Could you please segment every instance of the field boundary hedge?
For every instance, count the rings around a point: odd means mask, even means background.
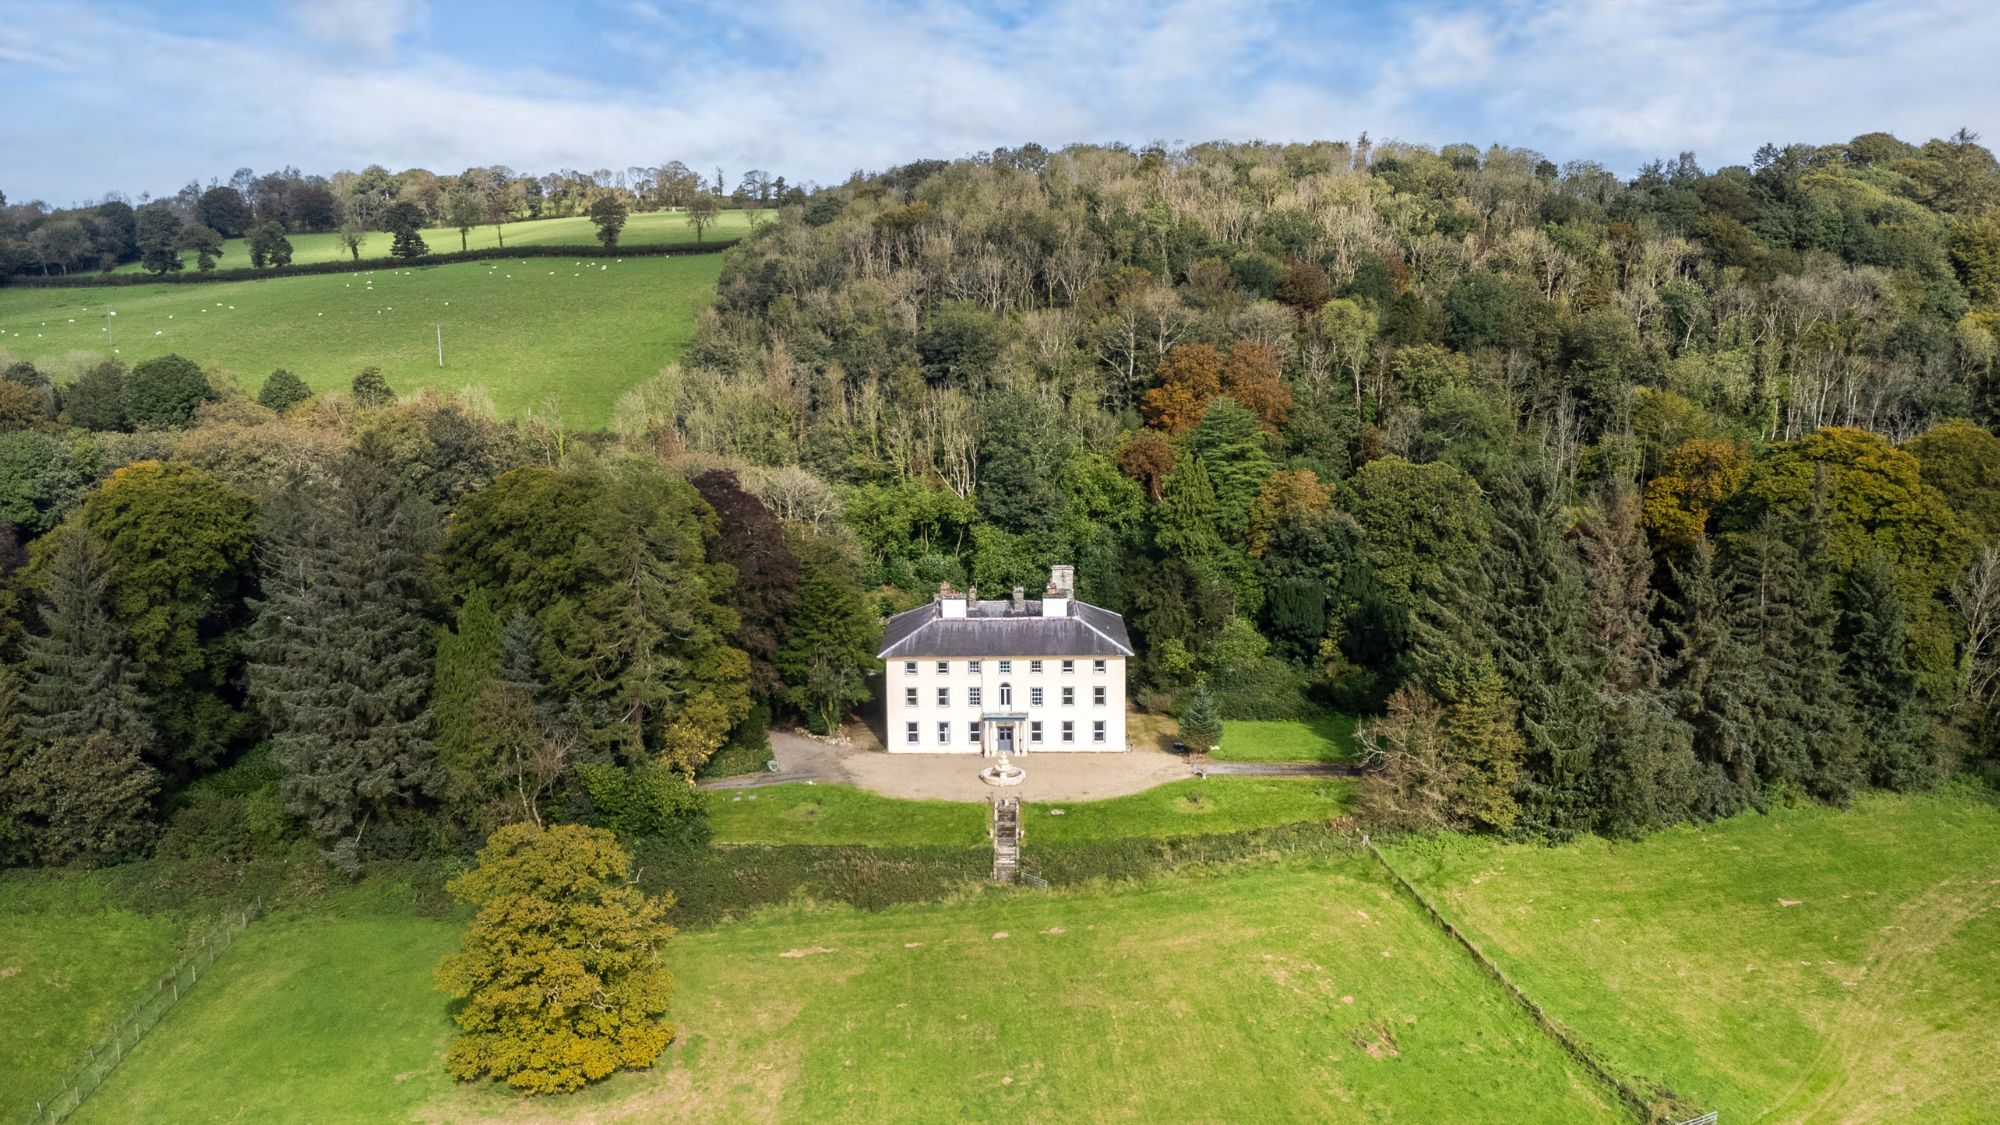
[[[376,258],[311,263],[261,269],[246,267],[208,271],[181,271],[164,274],[140,273],[103,273],[45,277],[28,275],[0,276],[0,285],[27,288],[112,288],[156,284],[194,284],[347,273],[381,269],[405,269],[490,260],[563,257],[620,258],[698,255],[723,252],[741,239],[718,241],[624,246],[608,249],[596,244],[542,244],[509,248],[491,247],[454,252],[430,253],[416,259]]]
[[[1496,982],[1565,1053],[1617,1094],[1620,1101],[1645,1122],[1675,1122],[1696,1113],[1681,1096],[1652,1078],[1639,1078],[1648,1088],[1643,1090],[1614,1071],[1583,1039],[1550,1014],[1516,983],[1399,871],[1366,835],[1360,843],[1389,875],[1393,883],[1470,956],[1483,973]]]

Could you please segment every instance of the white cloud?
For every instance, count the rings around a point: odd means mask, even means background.
[[[0,119],[9,197],[69,199],[110,188],[158,190],[239,167],[423,166],[442,171],[499,162],[523,169],[619,167],[678,158],[700,169],[762,167],[795,179],[839,180],[848,170],[1027,141],[1350,138],[1360,132],[1415,141],[1519,144],[1629,170],[1640,160],[1693,147],[1708,165],[1744,161],[1763,140],[1836,140],[1881,127],[1918,140],[1964,125],[1991,128],[2000,105],[1989,61],[2000,49],[2000,7],[1961,0],[1869,1],[1820,10],[1778,0],[1424,6],[1370,15],[1365,35],[1334,35],[1287,4],[1181,0],[1163,7],[1136,0],[1060,0],[993,10],[951,0],[776,0],[727,8],[637,3],[607,9],[628,22],[613,30],[630,52],[659,61],[627,85],[455,55],[426,41],[422,0],[323,0],[293,9],[315,40],[359,52],[333,66],[310,41],[200,39],[126,11],[0,0],[0,99],[31,73],[38,120]],[[689,19],[711,32],[720,18],[720,48],[689,50]],[[76,59],[118,59],[116,68],[62,69]],[[228,58],[228,65],[189,66],[197,58]]]
[[[389,54],[400,39],[424,26],[429,10],[424,0],[298,0],[291,7],[292,17],[303,31],[320,41],[357,48],[377,57]]]

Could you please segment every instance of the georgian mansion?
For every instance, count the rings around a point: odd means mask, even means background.
[[[1125,722],[1126,661],[1134,653],[1121,615],[1074,599],[1072,566],[1052,567],[1051,581],[1040,599],[1028,599],[1020,586],[1005,600],[979,600],[975,588],[962,593],[942,585],[934,602],[892,617],[879,656],[885,662],[886,748],[892,752],[986,754],[1055,751],[1122,751],[1127,748]]]

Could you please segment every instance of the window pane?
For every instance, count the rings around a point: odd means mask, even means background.
[[[949,744],[950,741],[949,724],[941,721],[938,725],[938,740],[940,744]]]

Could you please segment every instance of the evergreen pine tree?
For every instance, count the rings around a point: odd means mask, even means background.
[[[1839,614],[1833,599],[1830,570],[1811,512],[1801,518],[1768,513],[1756,529],[1738,538],[1731,564],[1730,614],[1737,622],[1753,668],[1747,695],[1755,759],[1763,785],[1795,786],[1826,800],[1843,801],[1861,781],[1863,770],[1834,631]]]
[[[1228,552],[1218,531],[1223,517],[1208,471],[1200,458],[1186,458],[1166,477],[1163,500],[1156,510],[1157,526],[1156,541],[1161,550],[1177,560],[1205,586],[1220,586],[1225,578],[1224,559]]]
[[[1576,541],[1585,583],[1584,635],[1603,725],[1603,742],[1598,755],[1597,822],[1600,830],[1623,834],[1682,819],[1691,807],[1696,773],[1690,731],[1670,709],[1664,690],[1659,631],[1651,618],[1657,597],[1650,582],[1654,564],[1640,527],[1637,495],[1624,491],[1608,494],[1579,528]]]
[[[436,544],[437,522],[429,505],[411,495],[392,473],[366,458],[349,455],[331,482],[294,482],[270,508],[269,561],[250,674],[252,696],[269,721],[288,809],[303,820],[337,866],[354,871],[362,836],[370,819],[393,818],[439,786],[440,772],[429,736],[431,717],[426,705],[433,643],[426,586],[427,552]]]
[[[1900,790],[1921,788],[1935,783],[1939,770],[1930,743],[1931,712],[1919,689],[1918,679],[1908,659],[1908,629],[1903,600],[1892,565],[1880,552],[1872,552],[1851,575],[1843,602],[1839,633],[1845,676],[1873,785]]]
[[[151,746],[155,737],[152,716],[139,686],[140,669],[125,632],[107,606],[111,564],[95,535],[81,527],[65,527],[48,536],[46,562],[39,575],[39,609],[42,628],[22,639],[26,681],[22,694],[25,734],[33,743],[46,744],[60,740],[79,741],[100,732],[142,751]]]
[[[870,698],[865,676],[873,668],[877,623],[860,591],[854,566],[830,543],[800,539],[794,552],[799,561],[801,576],[786,635],[775,664],[787,683],[786,702],[805,716],[811,729],[822,734],[834,732],[851,707]]]
[[[19,692],[19,679],[12,666],[0,660],[0,868],[17,865],[27,855],[29,846],[24,765],[29,746],[23,726],[23,709]]]
[[[1194,752],[1205,753],[1219,746],[1223,736],[1223,722],[1207,681],[1200,679],[1181,708],[1178,718],[1180,739]]]
[[[492,784],[492,753],[477,729],[481,699],[500,672],[502,626],[490,592],[481,585],[467,593],[456,617],[456,628],[439,628],[433,672],[432,708],[438,761],[445,772],[445,796],[454,803],[476,801]]]
[[[1524,826],[1532,832],[1563,836],[1590,829],[1594,821],[1596,754],[1604,732],[1593,682],[1585,667],[1584,586],[1576,556],[1564,539],[1557,482],[1549,471],[1533,471],[1525,477],[1501,481],[1494,497],[1494,532],[1480,563],[1485,577],[1484,624],[1490,636],[1495,667],[1511,695],[1518,699],[1526,751],[1521,800]]]
[[[1668,628],[1677,655],[1667,683],[1674,711],[1692,731],[1692,747],[1697,760],[1696,790],[1691,812],[1699,818],[1722,818],[1761,801],[1753,742],[1749,655],[1736,634],[1712,545],[1703,537],[1689,549],[1685,561],[1672,572],[1680,595]]]

